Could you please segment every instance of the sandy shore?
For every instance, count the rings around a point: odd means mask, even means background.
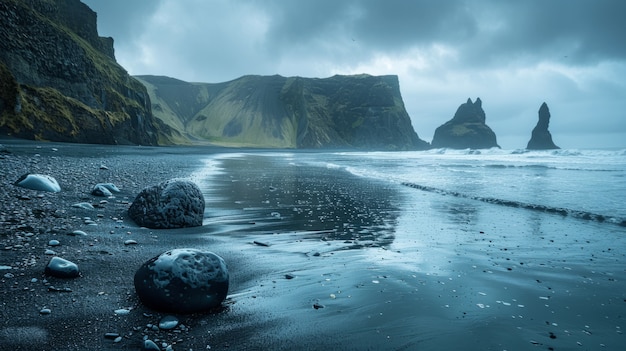
[[[161,347],[177,350],[222,349],[305,349],[314,350],[379,348],[364,342],[345,341],[356,336],[342,335],[341,324],[346,323],[340,308],[328,309],[342,287],[329,285],[338,270],[344,270],[344,260],[355,261],[353,253],[341,255],[342,247],[353,243],[332,244],[323,237],[333,232],[332,226],[292,231],[279,237],[272,237],[270,233],[302,226],[276,217],[276,213],[268,211],[216,212],[211,207],[212,200],[217,207],[226,194],[216,194],[215,199],[207,199],[209,218],[203,227],[174,230],[152,230],[139,227],[125,216],[128,206],[143,187],[176,177],[189,177],[203,167],[201,155],[224,150],[179,148],[115,147],[31,142],[16,140],[4,140],[7,152],[1,156],[0,187],[0,266],[4,266],[1,272],[0,350],[141,350],[145,339],[153,340]],[[148,259],[168,250],[183,247],[203,248],[218,253],[226,260],[231,274],[230,292],[222,311],[211,314],[178,315],[181,325],[174,330],[160,330],[155,326],[167,314],[148,309],[141,304],[134,291],[133,276],[137,268]],[[61,193],[40,192],[17,187],[12,184],[25,172],[52,175],[62,187]],[[75,279],[62,279],[44,276],[44,268],[53,255],[45,253],[47,249],[79,265],[81,276]],[[122,190],[112,198],[103,198],[89,194],[94,184],[111,181]],[[358,286],[359,274],[355,274],[341,286]],[[71,207],[78,202],[89,202],[96,208],[86,209]],[[88,236],[69,236],[73,230],[83,230]],[[48,245],[53,238],[62,244],[53,248]],[[136,240],[136,245],[124,245],[128,239]],[[225,177],[219,181],[230,184],[233,179]],[[128,314],[115,314],[120,309],[129,310]],[[320,182],[318,191],[323,192],[326,184]],[[50,314],[42,314],[41,309],[50,309]],[[90,219],[96,223],[91,225],[85,222]]]
[[[126,210],[136,194],[144,187],[172,178],[187,176],[200,165],[192,150],[133,147],[108,147],[104,146],[38,143],[15,140],[2,140],[7,150],[0,159],[0,265],[5,267],[1,272],[0,349],[46,350],[123,349],[141,349],[144,336],[179,349],[190,349],[175,344],[195,344],[194,326],[206,322],[202,317],[182,316],[183,329],[165,332],[148,328],[148,324],[157,324],[162,314],[143,308],[135,295],[132,278],[136,269],[148,259],[171,248],[197,246],[197,228],[177,231],[154,231],[139,227],[126,218]],[[79,264],[81,275],[78,279],[61,279],[43,276],[44,269],[51,256],[44,253],[52,249],[57,255]],[[53,176],[63,188],[60,193],[39,192],[12,185],[24,173],[39,173]],[[112,182],[122,190],[113,198],[96,197],[90,194],[92,187],[99,182]],[[71,205],[85,201],[94,205],[94,209],[75,208]],[[105,336],[106,332],[119,334],[123,339],[116,343]],[[215,345],[209,336],[202,335],[203,350],[207,345]],[[88,236],[69,236],[73,230],[83,230]],[[132,310],[128,315],[117,315],[113,312],[119,309]],[[52,247],[47,244],[53,239],[60,241],[60,246]],[[43,308],[51,309],[49,315],[39,314]],[[137,245],[124,245],[130,239],[137,241]],[[94,220],[95,225],[85,224],[86,219]],[[51,288],[72,290],[68,292],[55,291]],[[220,317],[205,316],[209,321]]]
[[[162,349],[185,350],[435,350],[615,349],[624,344],[626,301],[625,240],[622,227],[435,194],[354,175],[332,166],[310,166],[330,155],[250,151],[244,155],[221,149],[117,147],[37,143],[10,140],[4,143],[11,153],[0,155],[0,296],[0,350],[141,350],[144,338],[155,341]],[[230,271],[229,295],[220,312],[177,316],[182,325],[171,331],[154,327],[165,314],[143,307],[135,294],[132,277],[141,263],[167,250],[186,247],[211,250],[224,258]],[[141,228],[125,218],[128,205],[143,187],[176,177],[188,177],[202,188],[207,205],[203,227],[175,230],[152,230]],[[26,171],[54,175],[64,190],[59,193],[42,193],[15,187],[12,183]],[[81,277],[67,280],[44,277],[44,268],[51,256],[44,253],[49,249],[80,266]],[[105,199],[89,195],[97,182],[112,182],[123,190],[113,198]],[[93,210],[73,208],[72,204],[85,201],[97,205]],[[85,230],[87,237],[67,236],[73,230]],[[51,238],[61,242],[61,246],[49,247]],[[85,216],[97,223],[86,225]],[[123,244],[131,238],[136,245]],[[129,313],[114,313],[121,308]]]

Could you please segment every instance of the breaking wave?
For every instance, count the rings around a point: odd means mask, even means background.
[[[424,191],[444,195],[470,199],[492,204],[526,209],[541,212],[587,220],[598,222],[605,222],[615,224],[626,227],[626,219],[589,212],[558,207],[549,206],[495,198],[487,197],[474,196],[458,192],[407,182],[400,183],[405,186]]]

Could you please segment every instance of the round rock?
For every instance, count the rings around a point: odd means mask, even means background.
[[[79,270],[77,265],[72,262],[59,257],[52,257],[45,269],[44,274],[60,278],[74,278],[79,276]]]
[[[140,299],[146,306],[158,310],[176,313],[191,313],[204,311],[220,306],[227,295],[229,283],[229,276],[226,264],[221,257],[211,252],[187,248],[168,251],[149,260],[138,269],[134,277],[134,283],[136,291]]]
[[[101,184],[96,184],[92,190],[91,194],[95,196],[99,196],[106,197],[112,196],[112,193],[108,188]]]
[[[178,179],[173,179],[161,183],[157,185],[145,188],[135,198],[128,211],[129,215],[138,225],[154,229],[163,229],[187,227],[201,226],[204,214],[205,204],[204,198],[200,190],[196,184],[189,181]]]
[[[52,177],[47,175],[37,174],[30,174],[28,173],[21,176],[14,184],[17,186],[33,190],[53,192],[60,192],[61,188],[56,179]]]

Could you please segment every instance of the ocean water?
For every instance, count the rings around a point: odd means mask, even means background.
[[[284,319],[291,321],[274,332],[277,340],[310,333],[312,338],[341,336],[335,349],[409,349],[436,350],[462,347],[466,350],[574,350],[621,349],[626,343],[626,150],[439,150],[416,152],[247,152],[212,155],[205,158],[205,167],[194,175],[207,198],[206,226],[209,234],[246,244],[253,266],[263,272],[253,281],[235,281],[232,296],[243,301],[247,295],[254,295],[254,304],[241,303],[229,313],[261,315],[269,320]],[[278,278],[286,272],[299,278],[292,281]]]

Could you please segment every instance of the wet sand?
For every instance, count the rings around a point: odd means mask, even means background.
[[[623,228],[478,203],[468,199],[448,198],[388,183],[353,176],[345,171],[301,164],[296,154],[257,154],[210,157],[225,150],[83,146],[2,141],[12,151],[1,160],[0,265],[11,266],[1,276],[0,349],[111,350],[139,350],[145,337],[176,350],[232,349],[315,350],[434,350],[458,348],[469,350],[584,349],[617,349],[626,342],[622,333],[626,311],[626,282]],[[161,252],[178,247],[192,247],[210,250],[225,258],[232,278],[224,309],[212,314],[177,315],[184,327],[169,331],[151,329],[164,314],[144,308],[135,295],[132,278],[139,265]],[[206,218],[203,227],[175,230],[151,230],[139,227],[125,218],[125,210],[142,187],[175,177],[189,177],[198,183],[207,198]],[[50,239],[58,239],[62,245],[51,249],[80,266],[82,277],[69,280],[46,278],[42,274],[49,257],[43,254]],[[60,182],[64,191],[57,194],[35,192],[10,185],[26,171],[50,174]],[[88,195],[93,184],[113,181],[123,192],[94,210],[74,209],[71,204],[83,201],[98,203],[103,199]],[[50,292],[43,280],[58,288],[71,288],[70,293]],[[89,233],[85,238],[65,235],[76,228]],[[123,338],[119,343],[105,337],[105,333],[117,333]],[[97,222],[96,227],[83,224],[86,215]],[[129,314],[115,315],[115,309],[129,308]],[[123,245],[126,239],[136,239],[137,245]],[[49,316],[38,313],[44,307],[51,308]]]

